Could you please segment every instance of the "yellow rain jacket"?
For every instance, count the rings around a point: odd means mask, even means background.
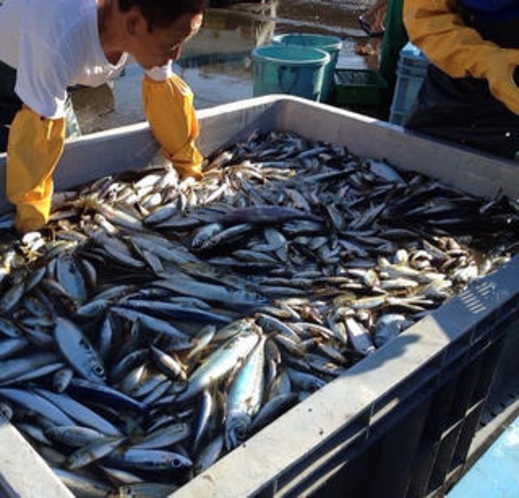
[[[487,80],[491,94],[514,113],[519,115],[519,90],[514,81],[514,71],[519,64],[519,49],[503,48],[485,39],[473,28],[466,26],[459,12],[459,0],[404,0],[404,21],[410,40],[423,51],[433,64],[452,77],[457,78],[468,76]]]

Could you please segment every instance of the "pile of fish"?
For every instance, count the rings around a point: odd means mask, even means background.
[[[252,134],[248,140],[212,154],[205,162],[203,181],[180,180],[171,165],[157,165],[104,178],[76,190],[56,193],[50,226],[20,239],[4,229],[0,257],[0,412],[18,428],[76,496],[167,496],[316,390],[383,345],[473,281],[493,271],[519,251],[519,203],[501,196],[489,200],[475,197],[414,172],[402,172],[383,161],[353,156],[346,148],[305,139],[290,132]],[[12,216],[0,220],[6,227]]]

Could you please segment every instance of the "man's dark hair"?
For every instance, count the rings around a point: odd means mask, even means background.
[[[122,12],[126,12],[136,5],[141,11],[148,24],[148,30],[151,31],[156,28],[167,28],[180,17],[185,14],[196,14],[203,13],[207,5],[207,0],[119,0],[119,7]]]

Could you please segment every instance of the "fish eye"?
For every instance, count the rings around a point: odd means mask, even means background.
[[[96,365],[95,367],[94,365],[93,371],[95,374],[101,377],[104,376],[105,372],[103,367],[100,365]]]

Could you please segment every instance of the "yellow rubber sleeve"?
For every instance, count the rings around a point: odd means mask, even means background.
[[[65,118],[51,119],[43,118],[24,105],[14,118],[9,134],[7,153],[6,176],[6,196],[17,208],[15,227],[21,233],[41,229],[48,221],[51,207],[53,188],[52,176],[63,150],[65,138]]]
[[[193,93],[187,84],[178,75],[173,75],[164,81],[156,81],[145,75],[142,84],[144,114],[156,139],[161,144],[163,154],[171,161],[181,177],[190,176],[200,179],[202,175],[201,167],[203,158],[197,147],[195,142],[199,132],[198,122],[193,105]]]

